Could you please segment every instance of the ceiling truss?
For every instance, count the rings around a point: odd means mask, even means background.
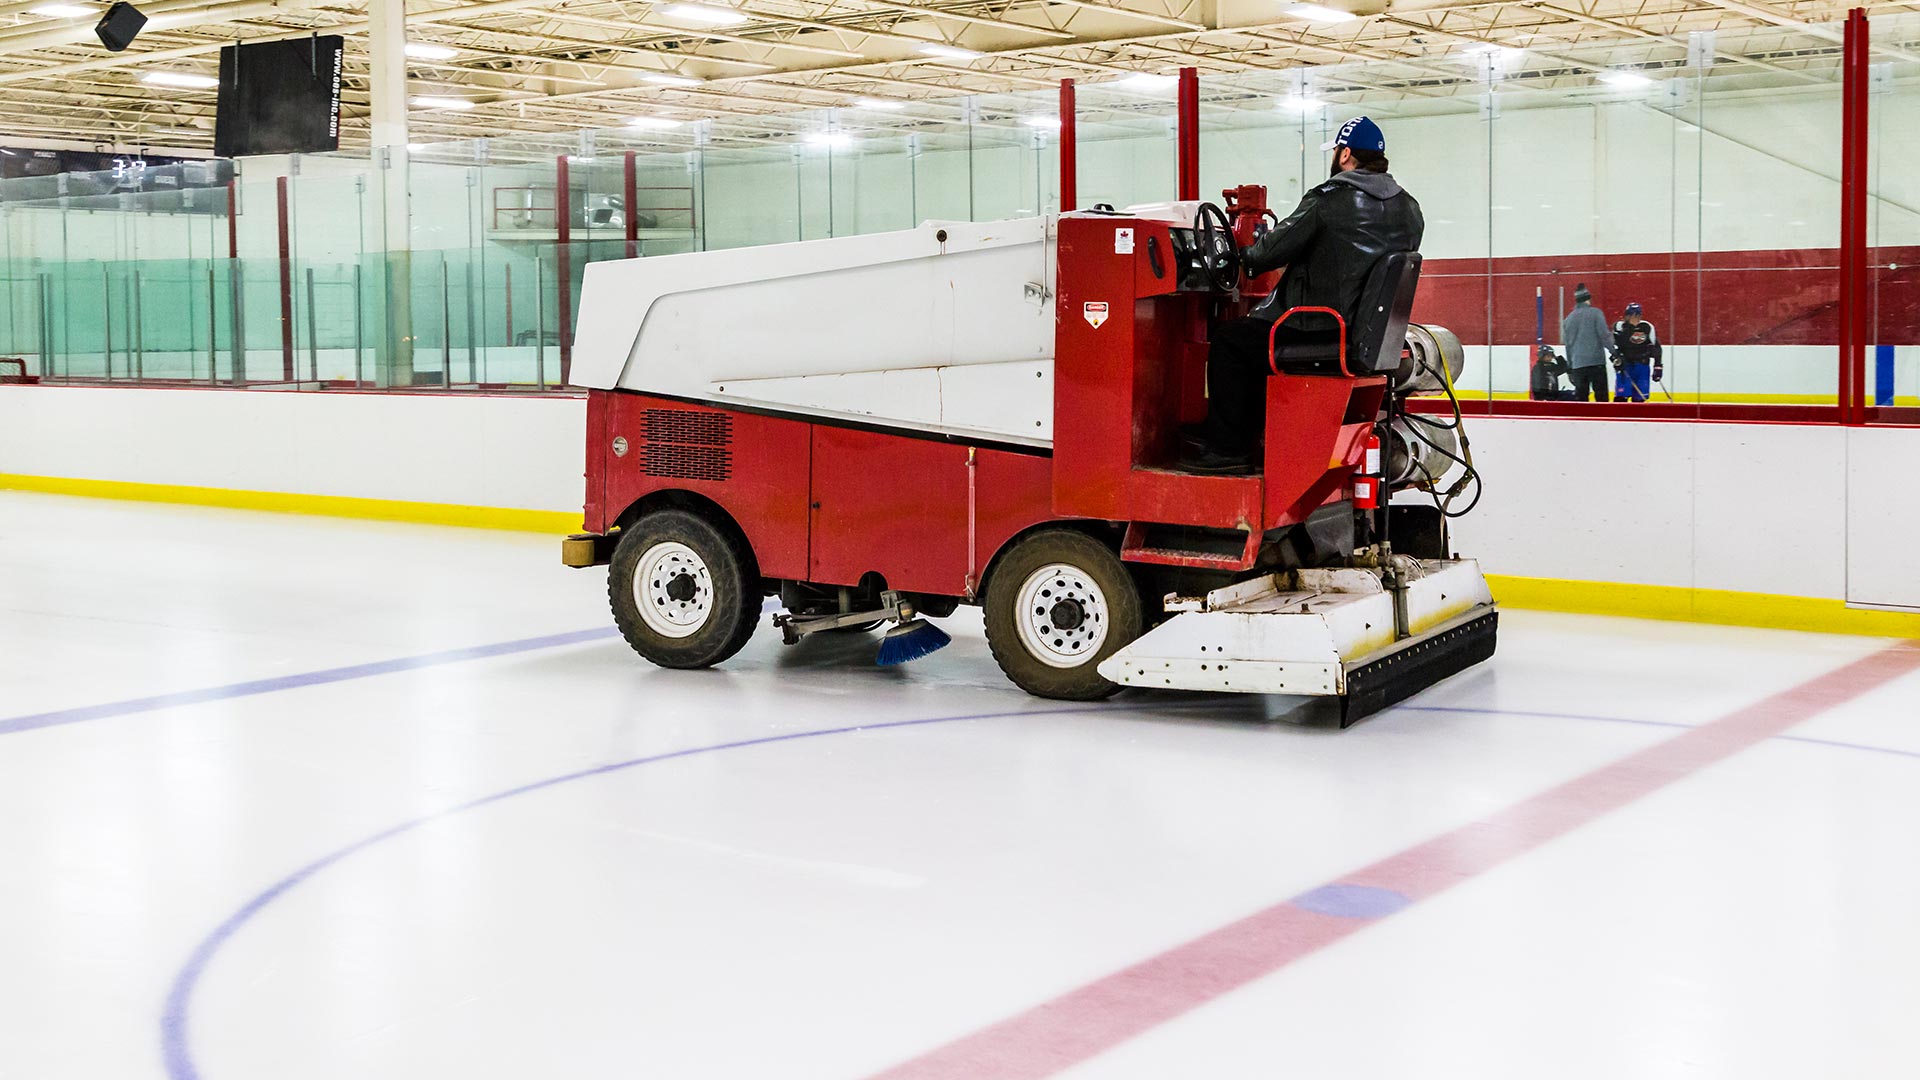
[[[1358,17],[1333,24],[1293,16],[1284,0],[703,0],[706,7],[731,7],[743,21],[718,27],[675,16],[671,4],[581,0],[490,0],[478,3],[416,0],[408,12],[409,41],[456,50],[450,58],[410,60],[409,85],[420,93],[472,103],[469,109],[418,109],[410,115],[411,138],[423,143],[620,127],[635,116],[735,124],[763,115],[774,133],[828,110],[872,112],[873,101],[928,107],[972,96],[1025,92],[1037,102],[1064,77],[1092,87],[1133,73],[1168,74],[1185,65],[1225,80],[1283,71],[1316,95],[1421,100],[1485,93],[1490,82],[1514,92],[1576,90],[1620,69],[1661,75],[1690,65],[1690,35],[1712,33],[1715,73],[1780,87],[1833,82],[1838,63],[1837,30],[1849,0],[1396,0],[1322,0]],[[155,70],[214,75],[220,47],[233,43],[339,32],[348,39],[342,145],[365,146],[368,136],[367,4],[362,0],[160,0],[142,7],[164,15],[123,54],[106,54],[92,37],[89,18],[45,18],[30,13],[45,0],[0,2],[0,135],[58,138],[123,147],[211,148],[214,93],[158,88],[140,81]],[[1868,2],[1879,61],[1920,67],[1920,14],[1910,2]],[[965,49],[977,56],[929,55],[929,44]],[[663,86],[662,76],[698,82]]]

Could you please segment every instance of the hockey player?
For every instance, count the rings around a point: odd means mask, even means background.
[[[1614,401],[1644,402],[1648,400],[1652,383],[1663,378],[1662,349],[1653,324],[1641,318],[1642,308],[1638,302],[1630,302],[1625,309],[1625,318],[1614,326],[1616,381]]]
[[[1530,397],[1534,400],[1550,400],[1557,401],[1572,400],[1574,391],[1561,387],[1560,378],[1569,371],[1568,363],[1556,354],[1551,346],[1543,344],[1538,347],[1536,360],[1530,372]]]

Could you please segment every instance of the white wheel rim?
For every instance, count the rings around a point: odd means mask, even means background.
[[[638,560],[632,587],[635,602],[644,623],[655,633],[668,638],[685,638],[698,632],[710,617],[714,604],[713,584],[708,567],[698,554],[686,545],[676,542],[660,542],[647,549]]]
[[[1068,564],[1054,563],[1034,571],[1020,584],[1014,618],[1021,644],[1030,655],[1051,667],[1065,669],[1082,666],[1094,660],[1106,640],[1111,622],[1106,597],[1093,578],[1082,569]]]

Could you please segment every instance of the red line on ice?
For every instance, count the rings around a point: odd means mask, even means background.
[[[1375,923],[1386,915],[1354,917],[1310,911],[1289,899],[881,1072],[869,1080],[1040,1080],[1072,1067]],[[1483,873],[1787,730],[1803,721],[1920,669],[1920,645],[1902,642],[1539,793],[1479,821],[1470,823],[1343,876],[1332,884],[1386,890],[1416,903]]]

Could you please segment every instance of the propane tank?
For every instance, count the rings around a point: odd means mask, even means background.
[[[1393,389],[1398,393],[1404,394],[1445,392],[1446,383],[1440,374],[1444,367],[1449,381],[1458,379],[1464,368],[1464,350],[1457,336],[1443,327],[1409,323],[1406,336],[1406,348],[1393,380]]]
[[[1396,416],[1385,428],[1385,437],[1380,441],[1385,466],[1382,474],[1390,488],[1395,490],[1440,479],[1453,467],[1453,459],[1460,454],[1457,435],[1453,430]]]

